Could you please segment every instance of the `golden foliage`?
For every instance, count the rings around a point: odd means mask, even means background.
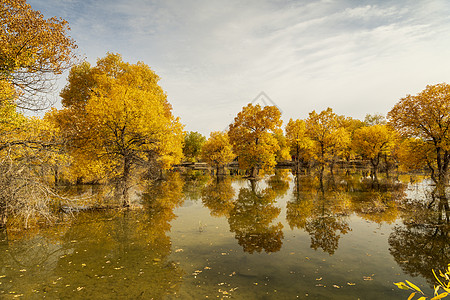
[[[338,116],[333,112],[331,108],[326,109],[318,114],[314,111],[310,113],[308,118],[306,121],[306,129],[310,138],[314,143],[314,154],[320,165],[323,165],[332,160],[336,156],[340,155],[350,143],[350,134],[345,128],[341,127],[338,121]]]
[[[432,176],[435,181],[446,180],[450,161],[450,85],[442,82],[441,84],[429,85],[421,92],[415,96],[408,95],[400,100],[388,114],[390,124],[405,138],[419,139],[424,143],[428,144],[427,148],[432,147],[434,154],[428,159],[433,159],[435,163],[428,165],[436,176]],[[429,154],[433,154],[430,150]]]
[[[248,104],[236,117],[233,124],[230,125],[228,134],[235,153],[238,157],[240,169],[254,169],[261,167],[264,171],[269,172],[276,166],[276,153],[280,148],[277,140],[273,134],[280,130],[282,123],[280,111],[274,106],[266,106],[263,108],[258,104],[256,105]]]
[[[388,114],[390,124],[400,133],[405,137],[413,137],[420,138],[427,142],[431,142],[443,149],[448,149],[450,136],[449,130],[450,128],[450,85],[443,83],[442,84],[428,85],[425,90],[414,96],[408,95],[400,100]]]
[[[10,82],[18,92],[19,96],[17,103],[19,107],[33,108],[42,104],[38,96],[39,93],[47,91],[55,74],[60,74],[69,67],[74,56],[73,52],[76,47],[75,42],[66,34],[69,29],[67,21],[54,17],[46,20],[41,13],[32,9],[30,5],[24,0],[3,0],[0,4],[0,17],[2,21],[0,28],[0,81]]]
[[[202,160],[206,161],[210,165],[218,168],[225,165],[233,160],[235,156],[232,150],[232,146],[231,145],[227,134],[222,132],[211,132],[209,139],[205,142],[202,148],[201,153]]]
[[[85,63],[72,69],[68,84],[61,94],[65,108],[59,112],[58,122],[69,141],[69,149],[76,162],[75,167],[79,164],[94,166],[94,171],[100,176],[118,176],[126,179],[134,166],[156,160],[161,168],[168,168],[175,163],[179,162],[182,156],[183,128],[178,118],[173,116],[165,93],[157,83],[159,78],[148,66],[140,62],[133,64],[123,62],[121,56],[117,54],[108,54],[105,58],[99,59],[96,66],[89,69],[89,65]]]
[[[386,125],[377,124],[379,125],[368,126],[359,128],[355,131],[352,143],[352,145],[357,153],[368,159],[374,159],[378,158],[383,154],[387,154],[389,155],[395,145],[396,136],[394,132]]]
[[[312,157],[312,153],[313,141],[309,137],[306,131],[306,124],[304,120],[297,119],[295,121],[291,118],[285,128],[287,141],[290,148],[290,154],[297,160],[309,161]]]

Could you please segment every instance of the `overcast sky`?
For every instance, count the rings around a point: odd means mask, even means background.
[[[68,21],[71,28],[71,36],[77,41],[79,53],[92,63],[109,52],[120,53],[126,62],[142,61],[151,67],[161,78],[160,84],[167,93],[175,115],[179,116],[189,131],[199,131],[206,136],[211,131],[224,130],[241,109],[263,90],[282,111],[285,122],[292,118],[306,118],[312,110],[320,111],[329,107],[339,114],[361,119],[368,113],[387,113],[400,98],[410,94],[417,94],[429,84],[450,82],[450,0],[413,1],[313,0],[296,1],[280,0],[216,0],[28,0],[34,9],[40,10],[46,17],[58,16]]]

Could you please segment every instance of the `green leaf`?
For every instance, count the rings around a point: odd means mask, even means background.
[[[397,283],[393,283],[399,288],[405,290],[409,290],[410,288],[403,282],[399,282]]]
[[[407,283],[413,288],[418,291],[422,294],[424,293],[420,290],[420,288],[416,286],[416,285],[412,283],[407,280],[404,281]]]
[[[446,297],[449,293],[445,292],[443,293],[438,295],[430,299],[431,300],[436,300],[441,299]]]

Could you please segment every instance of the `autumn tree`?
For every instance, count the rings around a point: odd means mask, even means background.
[[[432,172],[432,177],[435,182],[447,182],[450,157],[450,85],[442,82],[441,84],[429,85],[422,91],[415,96],[408,95],[400,100],[388,114],[389,123],[405,138],[417,139],[427,145],[427,148],[432,148],[434,152],[430,152],[430,159],[434,162],[428,165]]]
[[[185,159],[189,160],[189,161],[193,162],[197,161],[200,156],[202,147],[205,142],[206,142],[206,138],[201,134],[200,133],[191,131],[187,133],[184,139],[183,152]]]
[[[296,163],[296,169],[298,174],[300,167],[300,163],[310,162],[312,154],[311,152],[313,144],[312,140],[308,137],[306,130],[306,124],[304,120],[299,119],[295,120],[295,121],[291,118],[285,128],[287,141],[290,148],[290,154],[294,159]]]
[[[398,143],[394,149],[395,155],[400,163],[401,170],[410,171],[419,171],[428,168],[431,170],[431,177],[435,178],[437,174],[435,174],[435,168],[432,167],[435,163],[435,159],[434,155],[435,151],[434,147],[431,144],[427,143],[420,139],[414,138],[407,138],[402,140]]]
[[[276,164],[276,153],[280,148],[277,140],[273,134],[280,130],[282,123],[280,111],[274,106],[265,106],[263,109],[258,103],[257,105],[248,104],[237,116],[234,121],[229,127],[228,133],[234,152],[238,157],[240,168],[250,170],[250,177],[256,177],[259,167],[268,172],[272,171]]]
[[[332,110],[331,108],[326,109],[318,114],[314,111],[310,113],[306,121],[306,129],[311,140],[313,141],[314,153],[319,166],[319,177],[322,182],[324,170],[326,165],[329,164],[331,172],[333,171],[333,165],[335,160],[342,152],[350,142],[350,135],[343,127],[339,126],[338,117]]]
[[[375,179],[377,179],[378,166],[382,158],[390,155],[395,143],[395,133],[386,125],[377,124],[379,125],[367,126],[356,130],[352,141],[352,145],[356,152],[370,161],[372,168],[372,174]]]
[[[36,109],[42,108],[45,95],[51,88],[56,76],[71,66],[74,56],[75,42],[68,34],[69,29],[67,21],[55,17],[47,19],[38,11],[32,9],[30,5],[24,0],[3,0],[0,4],[0,17],[2,21],[0,28],[0,82],[12,85],[17,93],[16,103],[19,108]]]
[[[361,121],[361,120],[343,116],[341,115],[342,116],[337,116],[338,120],[338,126],[343,128],[348,132],[350,137],[350,142],[353,138],[354,134],[356,130],[364,126],[365,126],[365,122]],[[351,143],[347,143],[347,145],[341,150],[342,158],[347,160],[348,161],[354,158],[355,157],[355,153],[352,147],[351,148]]]
[[[46,92],[51,91],[52,84],[59,74],[71,66],[74,56],[75,43],[68,35],[69,28],[66,21],[56,18],[45,19],[41,13],[32,9],[24,0],[5,0],[0,2],[0,178],[0,212],[2,224],[14,219],[26,227],[39,220],[53,220],[52,213],[55,207],[53,181],[50,175],[52,167],[56,165],[60,142],[57,130],[47,118],[40,119],[27,117],[18,112],[18,108],[31,110],[46,107]]]
[[[110,177],[118,179],[123,184],[121,188],[125,206],[129,205],[127,194],[129,180],[134,169],[138,166],[146,167],[149,162],[157,162],[161,168],[169,168],[172,164],[180,162],[182,154],[183,131],[179,119],[173,116],[165,93],[157,83],[159,78],[148,66],[141,62],[130,64],[123,61],[119,54],[108,54],[105,58],[99,59],[96,66],[88,69],[86,65],[73,69],[68,84],[61,94],[65,107],[60,112],[59,124],[69,140],[69,150],[82,164],[99,163],[103,173]],[[83,76],[94,82],[87,84],[79,78]],[[79,93],[68,92],[73,90]]]
[[[290,149],[288,141],[282,130],[280,129],[281,130],[276,130],[276,131],[273,135],[277,141],[277,142],[279,146],[279,150],[275,153],[275,158],[276,162],[286,161],[291,159],[290,153]]]
[[[201,150],[201,155],[202,159],[212,166],[216,168],[218,174],[220,173],[220,169],[233,160],[235,156],[232,150],[232,146],[229,140],[227,133],[219,132],[212,132],[208,140],[204,144]]]

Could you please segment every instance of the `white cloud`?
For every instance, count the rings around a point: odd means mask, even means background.
[[[304,117],[313,109],[320,110],[330,106],[341,114],[362,118],[367,113],[386,112],[406,93],[417,93],[428,84],[449,81],[450,69],[445,66],[450,53],[450,3],[444,0],[412,1],[369,1],[290,1],[286,0],[268,1],[220,1],[192,0],[186,1],[64,0],[30,0],[31,5],[51,15],[57,15],[69,20],[74,37],[91,62],[108,51],[119,52],[129,61],[141,60],[151,66],[162,78],[161,84],[167,92],[176,114],[180,115],[188,130],[196,130],[206,134],[213,130],[222,130],[241,108],[261,91],[265,91],[285,112],[285,119]]]

